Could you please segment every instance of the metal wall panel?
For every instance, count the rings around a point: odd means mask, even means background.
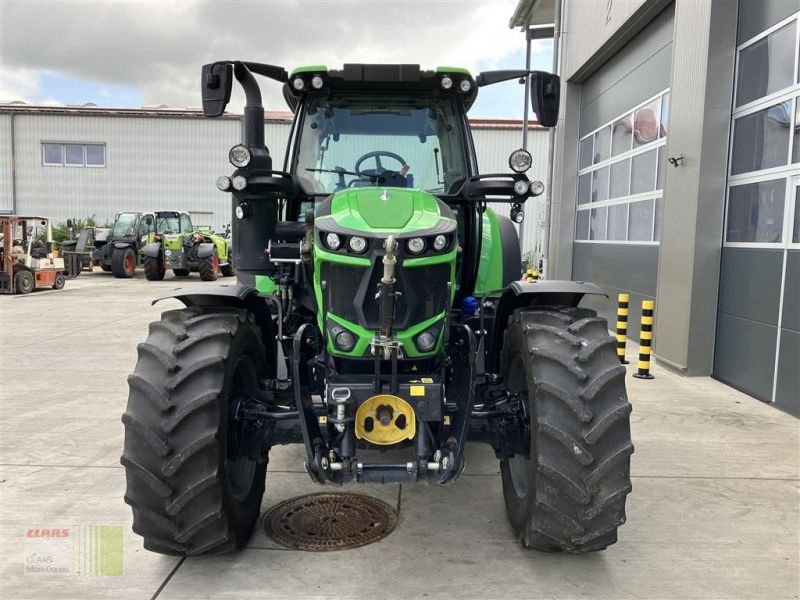
[[[574,260],[572,279],[591,282],[601,285],[609,296],[608,300],[601,298],[586,298],[582,305],[593,308],[611,323],[615,322],[615,311],[617,296],[620,292],[630,294],[628,336],[635,340],[639,334],[642,300],[655,300],[657,284],[658,254],[658,246],[607,244],[577,243],[573,246]]]
[[[714,377],[736,388],[767,402],[771,401],[774,371],[777,327],[772,326],[719,312],[714,363]]]
[[[619,36],[620,30],[629,24],[629,19],[647,4],[652,4],[653,0],[594,1],[573,1],[566,1],[565,21],[563,29],[568,32],[576,32],[581,42],[569,44],[566,48],[562,73],[566,79],[570,79],[597,53],[615,37]]]
[[[718,308],[719,312],[771,325],[777,326],[783,263],[783,249],[754,249],[725,247],[722,251],[722,262]]]
[[[227,149],[238,140],[238,122],[229,120],[141,118],[59,115],[17,115],[16,120],[17,173],[17,213],[39,212],[60,222],[72,217],[82,218],[93,214],[100,223],[111,221],[115,213],[122,210],[180,209],[200,213],[197,219],[215,227],[221,227],[230,211],[228,196],[215,189],[216,176],[232,171],[226,159]],[[42,166],[41,141],[76,142],[101,142],[106,144],[106,168]]]
[[[674,5],[670,5],[605,65],[583,83],[581,93],[580,136],[584,135],[658,93],[670,87],[674,20]]]
[[[800,362],[800,333],[782,328],[781,335],[778,374],[776,384],[775,403],[786,410],[800,416],[800,370],[798,366]]]
[[[508,157],[512,151],[522,146],[522,130],[515,128],[502,128],[493,129],[481,127],[472,129],[480,173],[509,173]],[[528,251],[541,256],[542,250],[541,244],[543,237],[545,212],[545,203],[550,193],[548,189],[539,198],[529,199],[525,204],[525,218],[521,226],[515,226],[518,232],[521,227],[522,252],[523,258]],[[545,129],[530,129],[528,135],[528,150],[533,158],[533,166],[527,174],[531,180],[540,180],[546,183],[549,166],[549,131]],[[493,204],[492,208],[499,214],[510,216],[510,204]]]
[[[12,208],[12,167],[11,144],[11,115],[5,114],[0,114],[0,213],[8,211],[9,213]]]

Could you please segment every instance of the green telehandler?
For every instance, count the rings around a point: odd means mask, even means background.
[[[533,108],[542,126],[556,126],[559,100],[559,77],[548,73],[513,70],[485,72],[475,77],[460,67],[423,70],[417,65],[346,64],[339,70],[314,65],[294,70],[251,62],[220,61],[202,67],[203,110],[209,118],[223,115],[235,78],[246,92],[242,141],[228,152],[234,171],[217,179],[217,188],[230,195],[237,285],[186,288],[164,296],[182,301],[184,308],[165,312],[150,328],[129,381],[123,456],[134,529],[151,551],[182,556],[224,552],[243,546],[255,527],[264,493],[270,449],[281,444],[303,444],[305,469],[314,483],[451,483],[464,471],[466,442],[489,443],[498,458],[508,519],[524,547],[578,553],[604,549],[617,540],[630,484],[631,437],[625,379],[606,321],[579,304],[586,295],[606,295],[593,283],[570,281],[520,281],[520,244],[512,220],[494,212],[493,203],[511,203],[514,222],[522,219],[527,198],[543,193],[543,185],[526,177],[533,158],[523,149],[511,153],[508,173],[479,174],[467,115],[480,87],[530,76]],[[276,169],[264,141],[264,111],[255,74],[278,82],[295,117],[283,170]],[[395,462],[374,461],[375,448]]]

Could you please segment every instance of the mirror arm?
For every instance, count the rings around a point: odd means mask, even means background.
[[[498,70],[496,71],[489,71],[480,73],[476,78],[476,82],[479,87],[482,87],[505,81],[526,77],[534,71],[522,70]]]

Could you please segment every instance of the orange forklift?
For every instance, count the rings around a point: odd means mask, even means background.
[[[0,293],[13,294],[26,294],[36,289],[46,288],[61,289],[65,286],[64,259],[53,257],[52,227],[49,219],[44,217],[29,217],[13,215],[2,215],[0,221]]]

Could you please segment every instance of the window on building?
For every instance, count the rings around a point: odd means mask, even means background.
[[[796,204],[793,181],[800,175],[800,81],[796,65],[800,63],[800,46],[797,41],[800,19],[800,11],[741,43],[737,49],[736,83],[731,142],[725,232],[725,245],[783,248],[794,241],[797,229],[793,226]]]
[[[46,166],[91,167],[106,167],[106,144],[98,143],[46,142],[42,142],[42,164]]]
[[[626,243],[659,243],[666,154],[666,137],[668,128],[669,92],[665,91],[637,106],[630,107],[625,113],[580,139],[576,226],[575,239],[581,242]]]

